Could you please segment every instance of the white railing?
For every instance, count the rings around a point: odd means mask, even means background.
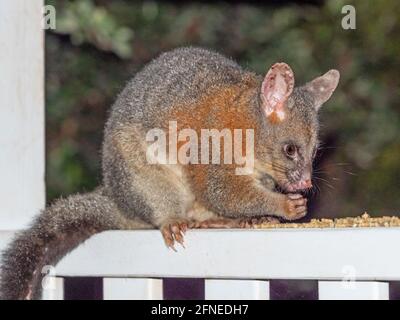
[[[47,292],[46,296],[62,297],[62,277],[95,276],[104,278],[104,299],[131,299],[162,298],[162,278],[170,277],[205,278],[205,299],[269,299],[269,279],[291,279],[318,280],[319,299],[389,299],[389,281],[400,280],[400,255],[396,254],[400,236],[400,228],[361,228],[359,229],[296,229],[240,230],[190,230],[186,237],[186,249],[180,248],[176,253],[165,247],[159,231],[109,231],[94,236],[62,260],[55,268],[55,273],[59,286]]]

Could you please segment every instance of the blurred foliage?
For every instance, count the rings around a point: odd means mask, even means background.
[[[107,112],[117,94],[138,69],[161,52],[178,46],[195,45],[213,48],[235,59],[248,68],[263,74],[275,61],[285,61],[291,65],[296,74],[297,84],[307,81],[331,68],[340,69],[342,77],[340,85],[333,98],[321,112],[323,145],[317,161],[318,191],[313,200],[312,211],[318,216],[357,215],[366,210],[375,215],[400,213],[400,78],[398,74],[400,67],[400,2],[393,0],[363,1],[323,0],[319,5],[301,4],[301,1],[287,2],[283,5],[257,5],[250,3],[202,2],[144,1],[105,1],[83,0],[71,1],[53,0],[46,3],[55,5],[57,12],[57,29],[48,32],[46,38],[47,70],[47,181],[49,200],[60,195],[93,188],[101,181],[100,158],[102,131]],[[342,8],[344,4],[353,4],[357,14],[357,30],[345,30],[341,28]]]
[[[58,17],[57,26],[57,33],[66,34],[70,35],[71,43],[75,45],[80,45],[85,42],[93,44],[101,50],[113,52],[122,58],[129,58],[132,54],[131,41],[134,34],[133,29],[119,25],[117,18],[108,12],[107,9],[101,6],[97,6],[91,1],[76,1],[74,2],[67,2],[64,9]]]

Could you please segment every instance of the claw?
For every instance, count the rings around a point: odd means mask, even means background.
[[[183,248],[185,248],[184,243],[184,235],[188,228],[188,222],[184,221],[172,221],[163,225],[160,229],[161,232],[165,242],[166,246],[177,252],[177,251],[175,247],[175,242],[179,243]]]
[[[174,247],[174,239],[170,231],[168,226],[164,226],[166,227],[162,227],[161,230],[160,230],[164,239],[164,241],[167,247],[170,248],[174,249],[176,251]]]
[[[181,230],[183,234],[186,234],[186,232],[188,228],[188,227],[187,223],[182,223],[181,226]]]

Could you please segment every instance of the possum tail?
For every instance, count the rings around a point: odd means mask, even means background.
[[[147,229],[152,227],[148,224],[139,220],[128,219],[123,216],[117,207],[104,193],[101,187],[90,193],[74,195],[64,199],[60,199],[44,210],[33,222],[29,229],[19,232],[2,255],[0,274],[0,299],[8,299],[12,300],[23,299],[41,299],[43,267],[47,265],[55,265],[60,259],[77,246],[94,234],[105,230],[138,229]]]

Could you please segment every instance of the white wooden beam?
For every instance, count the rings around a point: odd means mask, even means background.
[[[163,296],[163,287],[161,279],[145,279],[123,278],[103,278],[103,296],[104,300],[162,300]]]
[[[180,248],[177,253],[167,249],[164,244],[160,232],[155,230],[139,231],[110,231],[95,235],[63,259],[56,267],[56,274],[67,276],[154,277],[185,277],[247,279],[295,279],[342,280],[346,275],[348,265],[352,267],[354,280],[400,280],[400,255],[394,254],[398,250],[397,245],[400,241],[400,228],[352,228],[348,229],[285,229],[263,230],[189,230],[186,235],[186,249]]]
[[[45,203],[44,165],[45,161],[44,135],[44,33],[42,27],[42,0],[29,1],[23,0],[15,0],[11,1],[0,1],[0,116],[0,199],[1,203],[0,218],[0,230],[16,230],[27,226],[33,216],[43,208]]]
[[[205,280],[205,299],[209,300],[269,300],[269,281],[249,280],[226,280],[219,279],[215,280]]]
[[[44,282],[42,294],[42,300],[63,300],[64,298],[64,279],[59,277],[56,277],[48,276],[43,280]]]
[[[11,240],[15,234],[15,232],[9,231],[0,231],[0,249],[5,247]]]
[[[15,234],[15,232],[9,231],[1,231],[0,229],[0,252],[7,247],[7,244],[11,241]],[[1,259],[1,253],[0,255],[0,266],[2,262]]]
[[[389,300],[389,284],[384,282],[378,282],[346,281],[319,281],[318,284],[319,300]]]

